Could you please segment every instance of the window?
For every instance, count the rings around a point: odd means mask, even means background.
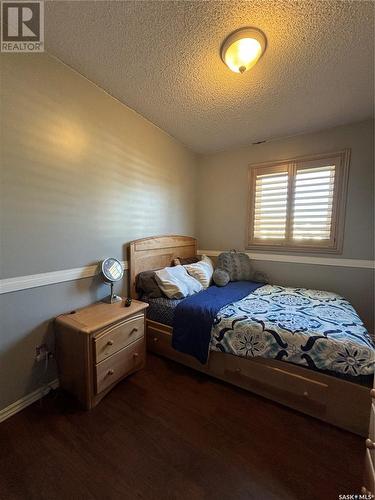
[[[350,151],[345,150],[334,154],[300,158],[276,163],[250,166],[249,187],[249,199],[248,248],[260,248],[336,252],[341,252],[344,220],[344,212]]]

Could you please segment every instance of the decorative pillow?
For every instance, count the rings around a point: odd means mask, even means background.
[[[155,278],[160,288],[168,298],[180,299],[198,292],[203,289],[202,285],[196,279],[189,275],[184,267],[180,265],[173,267],[167,267],[161,270],[155,271]]]
[[[214,271],[214,266],[212,260],[207,256],[203,254],[201,260],[201,262],[204,262],[208,264],[212,270],[212,274]]]
[[[251,262],[247,254],[234,251],[220,253],[218,257],[217,263],[217,267],[223,269],[228,272],[230,277],[230,281],[251,280],[253,272]]]
[[[213,282],[218,286],[223,287],[221,286],[226,286],[229,282],[230,281],[230,277],[227,271],[223,270],[225,269],[216,268],[213,274]]]
[[[145,271],[138,274],[136,278],[136,291],[141,295],[145,295],[151,298],[157,298],[164,297],[163,293],[159,287],[155,275],[155,271]]]
[[[194,277],[198,282],[199,280],[204,290],[210,286],[213,273],[213,269],[212,265],[208,262],[203,260],[193,264],[183,266],[185,267],[190,276]]]
[[[199,258],[197,257],[190,257],[184,258],[178,257],[173,260],[173,264],[174,266],[181,265],[187,265],[199,262]]]

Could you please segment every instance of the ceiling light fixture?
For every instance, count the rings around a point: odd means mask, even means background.
[[[263,32],[255,28],[250,27],[248,28],[242,28],[230,34],[223,43],[221,49],[221,57],[224,63],[234,72],[241,74],[252,68],[263,54],[266,48],[267,42],[266,38]]]

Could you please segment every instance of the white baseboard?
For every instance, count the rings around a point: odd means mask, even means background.
[[[0,411],[0,422],[4,421],[14,415],[41,398],[46,395],[47,389],[56,389],[59,385],[58,379],[56,379],[41,387],[29,394],[11,404]]]

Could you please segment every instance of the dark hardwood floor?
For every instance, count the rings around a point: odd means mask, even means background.
[[[215,380],[169,361],[149,355],[147,368],[119,384],[93,411],[87,412],[75,409],[70,399],[58,392],[33,405],[0,425],[0,500],[21,499],[71,500],[96,499],[258,499],[337,500],[339,494],[358,493],[360,489],[365,440],[241,390]]]

